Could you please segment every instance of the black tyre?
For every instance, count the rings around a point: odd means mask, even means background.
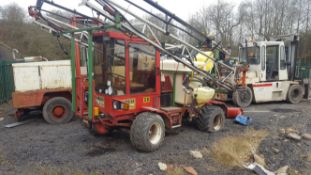
[[[247,107],[251,104],[253,100],[253,96],[252,89],[246,86],[247,87],[241,87],[237,88],[235,92],[233,92],[232,98],[233,102],[236,106],[244,108],[245,107]]]
[[[42,113],[43,113],[43,116],[46,121],[51,124],[57,124],[66,123],[70,121],[73,117],[74,114],[71,109],[71,102],[67,99],[63,97],[55,97],[50,99],[44,104],[44,105]]]
[[[193,120],[195,121],[193,121],[197,129],[198,129],[205,132],[215,132],[221,130],[224,126],[224,124],[225,116],[223,111],[220,107],[216,106],[203,106],[198,117]]]
[[[287,97],[287,101],[290,103],[295,104],[300,103],[303,98],[304,92],[304,88],[300,85],[291,85],[288,92]]]
[[[153,113],[148,112],[144,112],[139,114],[133,122],[130,131],[130,139],[134,147],[138,150],[146,152],[150,152],[155,150],[159,148],[163,141],[165,136],[165,125],[163,120],[160,115]]]

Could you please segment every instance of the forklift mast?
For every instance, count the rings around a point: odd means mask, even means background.
[[[272,40],[277,41],[283,41],[285,46],[285,51],[287,67],[288,72],[289,80],[295,80],[296,64],[297,59],[298,55],[299,37],[300,36],[292,34],[294,35],[288,35],[280,36],[273,38],[272,39]]]

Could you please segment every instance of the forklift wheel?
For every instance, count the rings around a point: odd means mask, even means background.
[[[43,116],[46,121],[51,124],[58,124],[65,123],[69,122],[72,118],[73,117],[73,113],[71,109],[71,102],[67,99],[63,97],[56,97],[49,99],[44,105],[42,113],[43,113]]]
[[[200,116],[194,119],[194,123],[196,127],[197,128],[202,131],[207,132],[214,132],[218,131],[222,129],[224,125],[225,116],[223,111],[220,107],[216,106],[205,106],[203,107],[202,107]]]
[[[135,148],[141,151],[148,152],[154,151],[155,150],[159,148],[163,141],[165,136],[165,125],[163,120],[160,115],[154,113],[148,112],[145,112],[138,114],[136,118],[133,122],[130,131],[130,138],[132,143]]]
[[[235,92],[233,92],[233,96],[232,97],[233,103],[239,107],[240,107],[244,108],[249,106],[252,102],[253,98],[253,94],[251,88],[250,88],[246,86],[247,87],[241,87],[237,88]]]
[[[300,85],[291,85],[289,89],[287,97],[287,101],[293,104],[297,104],[298,103],[302,100],[304,93],[304,88]]]

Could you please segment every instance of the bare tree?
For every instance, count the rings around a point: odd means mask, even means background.
[[[3,8],[1,8],[0,12],[3,20],[13,22],[23,22],[25,18],[25,13],[23,9],[16,4],[14,3],[11,4]]]
[[[305,32],[308,32],[309,31],[309,27],[310,13],[310,4],[311,4],[310,0],[307,0],[307,5],[305,6],[307,6],[306,11],[305,15],[306,13],[305,19],[306,17],[305,24]]]
[[[234,5],[231,4],[222,0],[218,0],[217,4],[213,5],[208,8],[209,19],[212,23],[215,28],[216,32],[220,37],[221,40],[224,45],[232,45],[233,43],[233,35],[234,31],[233,30],[239,25],[241,21],[241,17],[234,13],[233,8],[234,10]]]

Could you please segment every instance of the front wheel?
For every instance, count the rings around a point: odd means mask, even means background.
[[[296,104],[300,102],[303,98],[304,92],[304,88],[300,85],[291,85],[288,92],[287,97],[287,101],[293,104]]]
[[[153,113],[148,112],[144,112],[139,114],[133,122],[130,131],[130,138],[132,143],[135,148],[141,151],[147,152],[151,152],[159,148],[163,141],[165,136],[165,125],[163,120],[160,115]]]
[[[55,97],[50,99],[44,104],[44,105],[42,113],[43,113],[43,116],[46,121],[51,124],[57,124],[66,123],[70,121],[73,117],[74,114],[71,109],[71,102],[67,99],[63,97]]]
[[[234,93],[233,91],[233,95],[232,97],[233,103],[239,107],[240,107],[244,108],[249,106],[252,103],[253,97],[252,89],[250,87],[246,86],[247,87],[238,87]]]

